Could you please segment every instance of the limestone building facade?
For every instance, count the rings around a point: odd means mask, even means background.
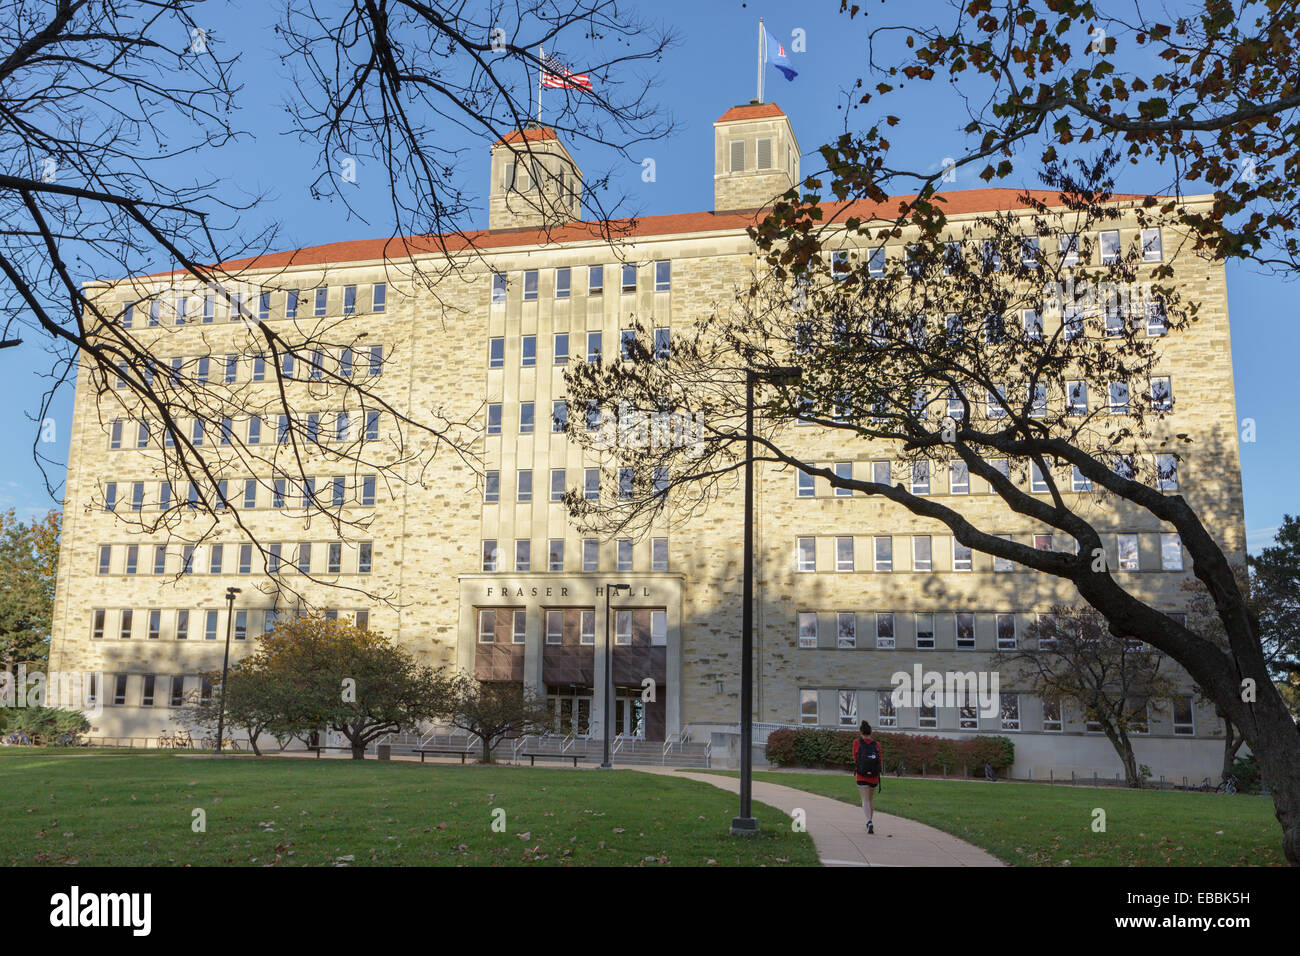
[[[122,321],[188,374],[248,396],[270,387],[261,345],[233,309],[266,321],[288,340],[314,322],[337,323],[355,344],[320,359],[331,371],[366,377],[383,406],[345,409],[303,365],[285,387],[291,407],[325,436],[307,460],[312,489],[285,488],[253,465],[229,460],[224,493],[275,559],[254,548],[233,521],[215,521],[187,507],[193,491],[166,470],[160,442],[127,406],[112,414],[84,368],[77,385],[50,669],[101,674],[96,736],[154,738],[171,727],[178,706],[219,663],[228,627],[236,659],[282,614],[294,612],[276,582],[287,581],[315,604],[384,632],[427,661],[526,684],[550,699],[559,733],[601,734],[607,586],[628,583],[631,594],[611,596],[615,733],[703,740],[739,721],[742,496],[727,495],[686,526],[612,541],[579,533],[557,496],[588,485],[594,464],[553,423],[565,414],[564,369],[615,350],[633,318],[654,327],[657,345],[725,301],[756,267],[755,247],[745,231],[760,207],[801,179],[799,147],[788,117],[772,103],[729,108],[714,126],[715,210],[644,217],[615,241],[576,217],[582,202],[581,171],[551,130],[536,129],[491,147],[490,222],[433,291],[410,279],[390,241],[342,242],[262,258],[237,269],[253,290],[237,304],[164,276],[104,286]],[[861,717],[884,729],[945,735],[1006,734],[1017,744],[1017,774],[1116,772],[1109,742],[1072,715],[1004,686],[998,715],[892,707],[890,676],[904,670],[980,670],[991,652],[1020,640],[1038,612],[1072,598],[1057,581],[995,569],[989,555],[961,553],[947,533],[883,501],[841,496],[782,469],[757,468],[756,719],[771,724],[855,727]],[[1178,407],[1176,429],[1209,438],[1179,466],[1178,484],[1237,559],[1246,545],[1223,266],[1192,261],[1179,271],[1202,315],[1193,331],[1168,340],[1166,361]],[[1222,727],[1186,681],[1183,694],[1154,706],[1137,757],[1170,778],[1218,774]],[[1149,519],[1116,512],[1107,538],[1118,573],[1171,608],[1182,607],[1189,569],[1176,539]],[[447,451],[415,465],[425,436],[393,420],[434,415],[461,425],[482,466]],[[808,455],[868,473],[890,465],[809,428]],[[947,192],[952,221],[1015,205],[1015,189]],[[953,474],[929,474],[929,494],[995,503],[981,481]],[[249,445],[275,446],[280,423],[244,413],[228,423]],[[368,440],[378,467],[340,459],[331,440]],[[1116,226],[1122,242],[1149,240],[1126,218]],[[241,588],[229,620],[224,596],[228,586]],[[641,699],[646,676],[657,684],[653,703]],[[342,534],[329,512],[357,521]],[[431,248],[415,254],[433,261],[448,254]],[[219,450],[221,425],[205,434]]]

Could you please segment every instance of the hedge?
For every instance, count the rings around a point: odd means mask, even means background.
[[[874,733],[872,737],[880,743],[886,772],[897,772],[901,761],[906,774],[920,774],[924,765],[927,773],[960,773],[964,766],[971,774],[982,775],[986,761],[997,771],[1007,769],[1014,761],[1014,743],[1005,736],[980,736],[959,739],[916,734]],[[852,742],[859,737],[858,731],[815,728],[777,729],[767,738],[766,757],[775,766],[800,766],[852,770]]]

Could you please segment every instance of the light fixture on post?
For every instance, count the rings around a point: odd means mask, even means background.
[[[631,584],[605,584],[606,609],[605,622],[603,720],[602,734],[603,740],[603,759],[600,769],[612,769],[610,730],[612,723],[611,701],[613,680],[610,632],[610,601],[611,591],[630,592]]]
[[[752,813],[752,777],[753,771],[752,748],[753,726],[753,490],[754,394],[756,382],[764,382],[780,386],[798,385],[802,378],[802,370],[796,367],[777,367],[763,370],[746,370],[746,426],[745,491],[744,495],[742,648],[740,745],[741,749],[740,786],[740,814],[731,822],[730,833],[744,835],[758,833],[758,824]]]
[[[227,628],[223,661],[221,688],[221,695],[219,703],[219,715],[217,733],[216,752],[219,756],[222,752],[224,725],[224,707],[227,684],[230,643],[233,620],[233,606],[235,595],[241,592],[238,587],[229,586],[226,593],[227,609]]]

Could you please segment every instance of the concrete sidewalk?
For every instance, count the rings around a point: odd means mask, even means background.
[[[752,794],[754,800],[789,814],[798,807],[805,811],[807,832],[812,837],[821,863],[828,866],[1004,866],[1002,862],[987,852],[935,828],[907,819],[874,811],[875,834],[865,833],[865,816],[862,807],[777,784],[754,781]],[[648,766],[627,768],[642,772],[657,773],[708,783],[738,794],[740,780],[736,777],[697,773]],[[846,777],[845,786],[856,788],[851,778]]]

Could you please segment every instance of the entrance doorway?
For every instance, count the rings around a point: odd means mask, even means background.
[[[567,736],[571,734],[581,737],[589,737],[592,733],[591,719],[592,709],[592,698],[589,690],[585,693],[579,692],[555,693],[548,694],[548,706],[553,716],[553,724],[555,732]]]
[[[646,715],[645,704],[641,697],[639,690],[635,691],[619,687],[614,705],[614,734],[646,739]]]

